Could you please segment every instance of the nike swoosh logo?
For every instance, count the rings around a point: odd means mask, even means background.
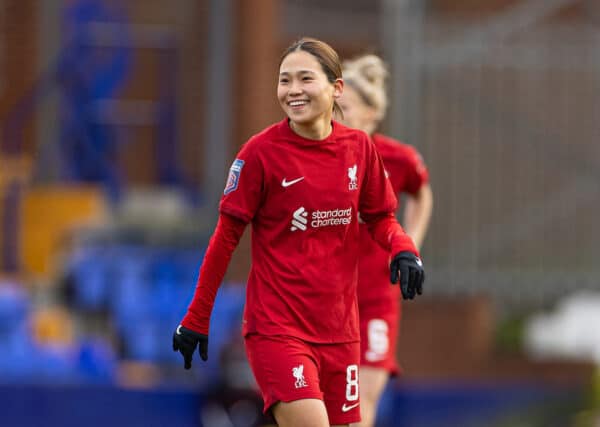
[[[359,403],[356,403],[351,405],[347,405],[344,403],[342,407],[342,411],[345,412],[347,412],[359,406]]]
[[[181,335],[180,328],[181,328],[181,324],[180,326],[179,324],[176,330],[176,334],[178,335]]]
[[[304,178],[303,176],[301,177],[290,181],[286,181],[286,178],[283,179],[281,183],[282,187],[288,187],[303,180]]]

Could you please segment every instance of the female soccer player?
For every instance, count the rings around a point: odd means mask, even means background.
[[[365,55],[343,63],[344,93],[339,102],[343,112],[343,123],[350,127],[358,128],[369,134],[382,158],[394,192],[399,196],[403,193],[407,194],[404,221],[405,229],[419,249],[425,236],[432,210],[432,193],[428,180],[428,172],[418,152],[413,147],[374,132],[384,116],[387,104],[385,82],[388,73],[383,61],[375,55]],[[362,422],[356,426],[369,427],[374,425],[378,402],[390,375],[397,375],[398,369],[396,362],[396,341],[400,318],[400,297],[398,288],[390,286],[388,281],[389,269],[389,254],[374,241],[364,224],[360,225],[360,242],[358,297],[361,336],[360,393]]]
[[[173,348],[180,351],[188,369],[197,344],[202,359],[206,360],[210,316],[215,296],[233,252],[247,224],[252,223],[252,261],[243,320],[243,331],[247,355],[264,400],[264,410],[272,413],[280,427],[346,425],[360,420],[358,383],[359,331],[356,291],[359,245],[358,211],[374,239],[394,255],[390,268],[392,282],[400,281],[407,294],[421,293],[424,276],[417,249],[393,216],[397,202],[379,156],[364,132],[348,128],[331,120],[344,86],[337,54],[327,43],[304,37],[285,50],[280,61],[277,96],[286,118],[249,139],[233,161],[220,205],[219,220],[206,252],[193,299],[185,316],[173,335]]]

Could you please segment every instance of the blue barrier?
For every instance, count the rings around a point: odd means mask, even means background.
[[[210,412],[216,402],[198,392],[180,389],[151,390],[147,391],[127,390],[109,386],[62,386],[0,385],[0,425],[20,427],[39,426],[84,427],[137,427],[187,426],[202,427],[202,419],[211,419]],[[533,383],[491,384],[461,384],[457,383],[441,384],[412,383],[399,385],[393,384],[387,388],[378,415],[377,427],[474,427],[508,425],[549,425],[548,420],[562,420],[566,422],[551,425],[565,425],[582,403],[582,391]],[[241,394],[239,390],[232,390],[230,394],[220,396],[225,399]],[[532,411],[535,415],[535,423],[531,417]],[[507,418],[513,422],[506,424]]]
[[[126,390],[109,387],[82,387],[14,386],[0,386],[0,425],[7,427],[36,427],[40,426],[51,427],[106,427],[135,426],[154,427],[176,426],[181,427],[201,427],[200,414],[202,399],[198,393],[186,391],[140,391]]]
[[[549,418],[555,419],[560,416],[571,416],[583,402],[584,391],[575,387],[555,386],[538,382],[461,382],[414,383],[391,383],[386,389],[379,408],[377,427],[474,427],[506,425],[522,425],[535,426],[542,425],[539,420]],[[503,420],[512,419],[512,424],[502,424]],[[529,420],[533,415],[537,420],[537,424]]]

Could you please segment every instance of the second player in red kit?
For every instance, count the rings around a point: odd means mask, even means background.
[[[209,322],[215,296],[233,252],[247,224],[252,224],[252,258],[243,323],[247,355],[265,403],[265,411],[271,411],[279,426],[309,425],[314,426],[347,425],[360,419],[359,379],[358,374],[360,336],[356,290],[358,271],[359,235],[358,212],[375,240],[393,255],[392,275],[414,293],[420,293],[424,277],[417,249],[394,218],[396,200],[379,155],[367,135],[332,121],[336,100],[342,93],[341,65],[335,50],[321,41],[306,38],[298,41],[285,50],[280,63],[277,93],[280,104],[287,117],[251,138],[242,148],[233,162],[220,205],[220,216],[202,265],[194,297],[183,320],[173,335],[173,347],[182,353],[186,367],[190,367],[192,355],[198,345],[202,359],[207,358]]]
[[[418,249],[421,244],[428,226],[432,208],[432,194],[428,181],[428,172],[419,153],[411,146],[375,132],[386,111],[387,99],[385,84],[387,70],[382,60],[375,55],[365,55],[350,61],[345,61],[343,70],[346,86],[340,104],[344,112],[343,122],[349,126],[360,129],[368,133],[381,156],[394,193],[407,195],[403,223],[408,234],[413,238]],[[396,360],[396,344],[401,314],[400,300],[402,296],[409,299],[413,298],[414,294],[389,285],[389,254],[372,237],[365,225],[361,225],[360,240],[358,295],[361,338],[361,353],[360,372],[362,421],[356,427],[371,427],[375,425],[375,418],[378,402],[390,375],[396,375],[399,371]]]

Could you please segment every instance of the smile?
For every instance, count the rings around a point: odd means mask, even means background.
[[[309,101],[301,100],[296,100],[294,101],[287,102],[290,107],[298,107],[306,105],[308,102]]]

